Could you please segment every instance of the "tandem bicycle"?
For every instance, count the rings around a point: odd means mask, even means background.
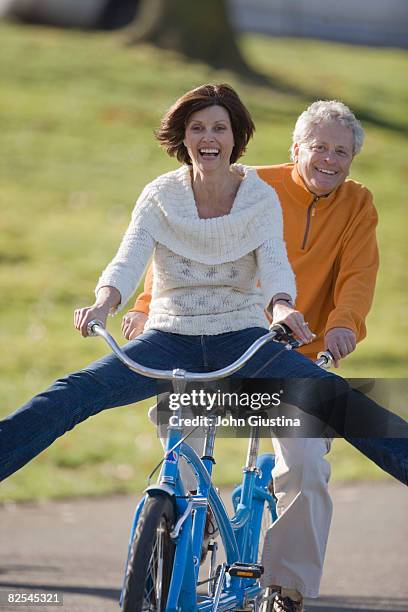
[[[263,568],[260,562],[264,535],[277,517],[271,477],[274,461],[272,453],[258,456],[260,435],[259,426],[251,426],[242,481],[232,492],[234,516],[230,517],[218,491],[212,482],[216,429],[215,418],[206,429],[201,458],[188,442],[180,426],[169,424],[161,468],[157,483],[146,488],[144,497],[137,506],[131,530],[125,574],[120,601],[123,612],[198,612],[244,611],[267,612],[272,609],[275,593],[271,588],[265,589],[260,584]],[[146,367],[129,358],[99,321],[91,321],[88,326],[89,335],[99,335],[105,340],[115,355],[131,370],[141,375],[172,382],[174,391],[180,394],[184,392],[188,383],[217,381],[232,375],[245,365],[263,345],[271,341],[284,343],[288,349],[299,346],[287,328],[280,324],[272,326],[269,333],[256,340],[241,357],[226,367],[213,372],[197,373],[179,369],[171,370],[158,370]],[[210,514],[218,530],[226,561],[217,564],[218,543],[214,539],[208,544],[209,560],[208,577],[200,581],[200,571],[206,523]],[[198,488],[193,492],[186,490],[180,475],[179,466],[180,456],[185,459],[194,473]],[[316,365],[329,368],[333,359],[329,352],[319,353]]]

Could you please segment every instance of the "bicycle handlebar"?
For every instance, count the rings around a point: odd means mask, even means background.
[[[101,322],[97,320],[91,320],[87,327],[88,335],[93,336],[97,335],[103,338],[120,361],[133,371],[141,375],[152,378],[163,380],[213,381],[228,377],[243,367],[255,354],[259,349],[272,340],[287,339],[291,332],[285,325],[277,324],[271,327],[269,332],[255,341],[239,358],[229,365],[221,369],[210,372],[197,373],[178,368],[171,370],[160,370],[147,367],[129,358],[111,335],[103,326]],[[332,365],[333,359],[330,351],[319,353],[318,359],[315,363],[320,366],[328,368]],[[293,342],[286,344],[286,348],[293,348]]]
[[[182,379],[190,381],[210,381],[219,380],[233,374],[245,365],[261,347],[280,336],[285,338],[288,333],[287,328],[279,324],[272,327],[269,333],[259,338],[235,361],[231,364],[221,369],[210,372],[200,373],[190,372],[179,368],[172,370],[158,370],[144,366],[129,358],[119,346],[115,340],[103,326],[101,322],[97,320],[92,320],[87,327],[88,335],[93,336],[97,335],[103,338],[120,361],[133,371],[144,376],[162,380],[171,380]]]

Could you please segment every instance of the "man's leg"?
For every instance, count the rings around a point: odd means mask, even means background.
[[[264,586],[274,585],[297,592],[304,597],[317,597],[321,578],[332,513],[332,504],[328,491],[328,482],[330,474],[330,466],[323,456],[330,450],[330,440],[315,438],[274,438],[273,443],[276,456],[276,463],[273,473],[274,490],[277,498],[278,521],[271,527],[266,536],[262,559],[265,572],[261,580]],[[292,593],[292,599],[296,598],[296,593]]]

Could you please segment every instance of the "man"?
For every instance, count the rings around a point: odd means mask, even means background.
[[[378,254],[375,233],[377,217],[370,192],[363,186],[347,178],[354,156],[360,152],[364,137],[363,129],[349,108],[337,101],[317,101],[301,114],[296,123],[293,135],[292,164],[258,167],[258,175],[276,190],[282,206],[285,237],[289,258],[296,276],[298,295],[296,309],[302,313],[316,337],[314,341],[300,349],[307,357],[314,358],[319,350],[328,349],[333,354],[336,368],[341,359],[351,353],[366,334],[365,319],[371,306],[378,267]],[[279,517],[285,512],[285,520],[277,522],[267,535],[263,556],[265,586],[274,586],[278,592],[272,605],[275,612],[302,612],[304,597],[317,597],[318,593],[332,512],[332,506],[327,487],[331,467],[323,457],[330,450],[330,441],[325,439],[274,439],[276,462],[273,477]],[[134,307],[123,319],[122,330],[130,340],[143,331],[152,291],[152,270],[146,276],[144,292],[137,300]],[[295,309],[293,304],[284,299],[274,302],[273,322],[279,322]]]

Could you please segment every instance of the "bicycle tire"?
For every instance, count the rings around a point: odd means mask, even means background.
[[[131,545],[126,572],[122,611],[127,612],[138,612],[151,611],[164,612],[166,606],[174,560],[175,545],[169,536],[174,525],[175,517],[174,504],[171,497],[163,493],[148,497],[145,503],[136,527],[134,537]]]

